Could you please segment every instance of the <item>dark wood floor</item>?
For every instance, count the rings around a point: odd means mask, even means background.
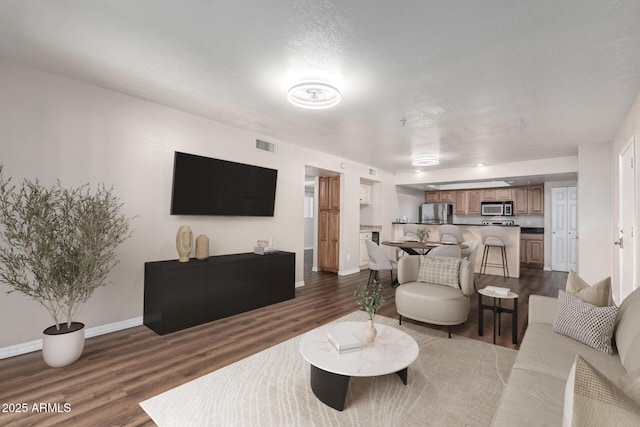
[[[346,276],[311,271],[305,267],[305,286],[297,289],[295,299],[167,335],[161,336],[142,326],[87,339],[83,357],[70,367],[54,369],[45,366],[40,351],[0,361],[0,425],[64,425],[154,425],[137,403],[356,310],[352,294],[357,284],[367,282],[368,271]],[[475,277],[479,288],[488,285],[505,286],[520,294],[518,332],[520,340],[525,330],[529,294],[557,295],[557,289],[564,289],[567,273],[523,270],[520,279],[503,279],[497,276]],[[477,336],[477,296],[473,296],[469,321],[453,328],[455,334],[492,342],[491,313],[485,312],[485,337]],[[386,301],[378,314],[396,319],[394,292],[386,279],[384,293]],[[511,323],[506,315],[503,319],[502,337],[498,337],[498,344],[511,348]],[[41,403],[49,404],[49,412],[35,412]],[[18,412],[12,404],[26,404],[26,412]],[[63,403],[68,403],[70,410],[66,413]],[[426,328],[437,326],[422,324]],[[58,412],[55,404],[61,404]],[[310,260],[310,252],[305,257]]]

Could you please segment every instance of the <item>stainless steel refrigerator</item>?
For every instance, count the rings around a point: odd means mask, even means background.
[[[453,205],[449,203],[425,203],[420,206],[419,213],[420,222],[427,224],[442,224],[453,223]]]

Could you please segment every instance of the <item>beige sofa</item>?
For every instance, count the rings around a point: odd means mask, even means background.
[[[399,285],[396,289],[395,300],[397,311],[400,316],[400,324],[403,316],[418,321],[433,324],[449,326],[449,338],[451,334],[451,326],[464,323],[468,317],[470,305],[470,296],[474,294],[473,273],[473,268],[469,260],[461,260],[459,266],[458,287],[454,287],[430,283],[418,282],[420,266],[420,256],[415,255],[401,257],[398,266],[398,281]]]
[[[612,355],[608,355],[566,336],[554,332],[552,328],[556,314],[557,298],[532,295],[529,299],[529,324],[512,370],[499,408],[494,420],[494,426],[562,426],[564,399],[566,382],[577,354],[611,380],[640,368],[640,289],[637,289],[623,301],[619,308],[614,335],[617,351]]]

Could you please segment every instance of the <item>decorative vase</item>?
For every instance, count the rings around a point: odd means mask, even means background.
[[[367,340],[368,343],[373,343],[377,334],[377,331],[374,325],[373,320],[374,319],[370,319],[367,321],[367,325],[364,332],[364,335]]]
[[[178,230],[176,237],[176,245],[179,256],[179,262],[188,262],[189,258],[193,245],[193,234],[189,226],[181,226]]]
[[[55,325],[48,328],[43,331],[42,342],[42,351],[44,360],[47,365],[51,367],[62,367],[70,365],[80,357],[83,351],[85,340],[85,325],[79,322],[72,322],[69,329],[57,330]],[[66,323],[59,325],[66,328]]]
[[[196,244],[195,257],[199,260],[206,260],[209,256],[209,239],[206,235],[200,234],[196,240]]]

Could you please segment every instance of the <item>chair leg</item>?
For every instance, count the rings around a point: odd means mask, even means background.
[[[399,325],[402,325],[402,315],[399,314]]]
[[[375,275],[376,271],[374,270],[370,270],[370,273],[369,278],[367,284],[368,285],[370,285],[372,280],[372,277]]]
[[[483,252],[483,255],[481,263],[480,275],[486,274],[486,265],[488,254],[488,250],[489,248],[490,247],[485,245]],[[484,269],[484,274],[483,271],[483,267]]]
[[[451,339],[451,329],[452,329],[450,325],[448,328],[448,338]]]

